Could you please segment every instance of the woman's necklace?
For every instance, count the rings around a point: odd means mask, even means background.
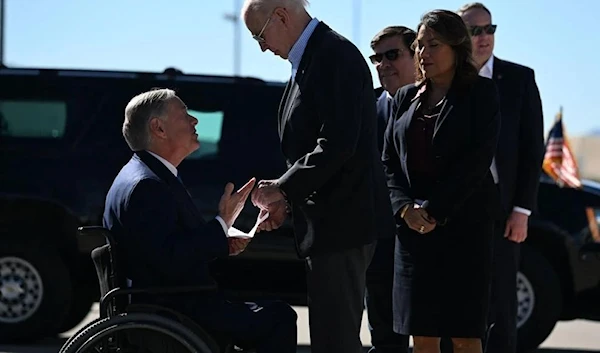
[[[426,99],[423,106],[423,114],[425,118],[429,118],[434,117],[440,113],[432,114],[433,110],[434,112],[438,106],[442,105],[446,97],[447,96],[443,96],[441,99],[434,103],[430,103],[430,99]]]

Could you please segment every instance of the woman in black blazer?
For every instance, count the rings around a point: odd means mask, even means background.
[[[417,83],[400,88],[394,99],[394,117],[388,122],[382,155],[397,226],[394,284],[394,329],[398,334],[413,335],[415,352],[439,352],[440,337],[452,337],[455,352],[482,352],[481,338],[485,335],[489,292],[493,223],[500,206],[500,199],[490,169],[497,142],[500,124],[498,95],[493,81],[479,76],[471,58],[471,43],[468,31],[460,17],[451,11],[435,10],[424,15],[418,27],[418,34],[415,44],[415,64],[417,68]]]

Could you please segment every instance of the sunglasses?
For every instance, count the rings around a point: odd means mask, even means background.
[[[271,13],[271,16],[268,17],[263,26],[261,30],[257,35],[253,35],[253,39],[260,43],[264,43],[265,41],[263,34],[268,25],[271,19],[272,15]]]
[[[478,36],[483,34],[484,33],[490,35],[494,34],[496,32],[497,26],[498,25],[488,24],[490,25],[480,26],[471,26],[470,28],[470,32],[472,36]]]
[[[373,54],[369,57],[371,62],[374,64],[378,64],[381,63],[384,57],[389,61],[394,61],[400,56],[401,50],[399,49],[392,49],[381,53],[377,53]]]

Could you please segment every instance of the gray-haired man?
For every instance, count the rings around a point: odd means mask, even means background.
[[[243,251],[249,240],[227,237],[228,230],[239,215],[255,183],[254,177],[236,192],[232,183],[227,183],[219,205],[218,214],[212,221],[205,222],[181,180],[177,168],[182,161],[199,147],[195,127],[198,121],[188,113],[186,105],[172,90],[162,89],[143,93],[133,98],[126,107],[123,134],[134,155],[118,174],[106,197],[104,217],[104,226],[110,230],[118,241],[125,274],[134,287],[215,286],[215,290],[196,294],[185,294],[144,297],[134,297],[133,301],[164,305],[187,315],[215,337],[229,337],[237,346],[256,348],[258,353],[296,352],[296,312],[283,302],[245,303],[232,303],[221,297],[207,266],[214,259],[236,255]]]

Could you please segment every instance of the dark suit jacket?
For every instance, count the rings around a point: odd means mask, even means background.
[[[506,211],[510,212],[515,205],[533,211],[537,208],[537,194],[544,153],[543,116],[541,101],[533,70],[527,67],[499,59],[494,56],[493,79],[498,88],[501,102],[501,131],[496,156],[496,160],[503,205]]]
[[[383,90],[378,97],[377,102],[377,111],[378,137],[379,149],[381,153],[383,150],[383,143],[385,132],[389,118],[392,113],[393,104],[393,98],[388,95],[387,91]]]
[[[295,78],[288,83],[279,109],[279,132],[282,150],[289,170],[279,179],[281,188],[286,194],[291,205],[298,252],[301,257],[309,255],[359,246],[370,243],[380,235],[395,231],[377,141],[377,114],[371,72],[361,53],[352,43],[335,32],[324,23],[320,23],[315,29],[307,44]]]
[[[479,77],[470,85],[459,85],[455,81],[447,93],[447,103],[443,106],[432,140],[439,175],[429,189],[427,212],[442,224],[464,214],[478,214],[481,210],[497,218],[500,206],[498,192],[489,169],[496,149],[500,126],[499,98],[494,83],[489,79]],[[420,87],[411,84],[400,89],[394,97],[394,116],[389,122],[386,132],[382,157],[388,181],[388,185],[394,214],[397,215],[403,206],[414,201],[417,196],[412,194],[410,171],[407,166],[407,149],[405,135],[420,99],[416,94]],[[396,216],[397,224],[401,227],[405,223]]]
[[[147,152],[137,152],[117,175],[106,197],[104,217],[104,226],[112,232],[117,240],[126,276],[131,279],[134,286],[182,286],[211,285],[215,283],[208,272],[208,263],[215,258],[228,256],[229,252],[227,240],[221,225],[216,219],[206,223],[201,216],[183,185],[161,162]]]

